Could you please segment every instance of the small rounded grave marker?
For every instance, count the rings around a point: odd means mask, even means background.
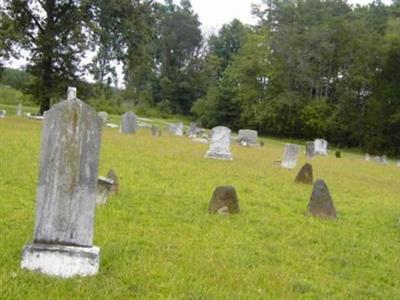
[[[313,183],[313,169],[311,164],[307,163],[300,169],[300,170],[298,174],[295,179],[295,181],[296,183],[311,184]]]
[[[222,214],[230,214],[239,213],[240,209],[239,208],[239,200],[235,188],[232,186],[218,186],[215,190],[210,201],[209,206],[209,213],[213,214],[217,213]]]
[[[308,211],[311,215],[324,218],[336,218],[336,212],[333,201],[329,192],[328,188],[326,184],[323,180],[319,179],[314,182],[313,189],[308,206]]]

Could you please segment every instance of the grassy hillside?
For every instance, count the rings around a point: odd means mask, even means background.
[[[400,168],[363,161],[361,156],[343,153],[343,159],[336,159],[332,152],[328,158],[318,157],[312,161],[315,178],[324,178],[329,187],[338,213],[338,220],[321,220],[304,215],[312,187],[296,184],[292,181],[305,160],[303,154],[295,171],[289,171],[273,165],[272,161],[282,159],[283,143],[266,139],[264,148],[242,148],[236,145],[232,146],[234,161],[216,161],[203,158],[208,146],[194,143],[188,139],[170,136],[166,133],[157,138],[151,136],[150,130],[141,130],[137,135],[120,135],[117,130],[105,128],[103,134],[99,175],[105,175],[110,168],[114,168],[120,176],[121,193],[111,198],[108,205],[96,209],[95,245],[101,246],[101,267],[97,277],[62,280],[20,270],[19,266],[23,245],[32,241],[41,129],[41,122],[22,118],[9,117],[0,120],[0,238],[0,298],[7,299],[304,299],[400,299]],[[208,215],[207,210],[209,200],[215,187],[226,184],[235,185],[240,199],[241,213],[233,216]]]

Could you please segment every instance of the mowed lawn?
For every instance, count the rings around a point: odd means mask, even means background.
[[[324,178],[330,190],[338,213],[338,220],[322,220],[304,215],[312,187],[293,183],[295,176],[305,161],[303,152],[295,170],[284,170],[272,162],[282,158],[283,143],[265,138],[265,147],[253,148],[232,147],[234,161],[218,161],[203,158],[208,146],[194,143],[188,138],[170,136],[164,130],[162,138],[152,137],[149,129],[141,129],[136,135],[120,135],[116,129],[104,128],[103,133],[99,175],[105,175],[111,167],[120,175],[120,194],[111,198],[108,205],[96,209],[95,245],[101,247],[101,261],[99,274],[93,277],[62,280],[19,269],[23,245],[32,241],[34,221],[42,122],[11,116],[0,120],[0,299],[353,299],[400,299],[400,169],[393,164],[386,166],[364,161],[359,155],[343,153],[340,160],[333,155],[313,159],[314,178]],[[209,215],[207,209],[213,190],[217,185],[235,185],[240,201],[241,213],[233,216]]]

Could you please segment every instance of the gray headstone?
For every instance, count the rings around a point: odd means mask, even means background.
[[[178,136],[183,136],[184,132],[183,134],[183,130],[184,128],[183,123],[178,123],[176,127],[176,130],[175,135]]]
[[[231,130],[228,128],[222,126],[218,126],[214,128],[213,127],[212,132],[210,146],[208,151],[205,157],[208,158],[227,160],[233,160],[232,155],[230,151]]]
[[[216,213],[223,214],[234,214],[240,212],[239,204],[239,200],[235,188],[232,186],[220,186],[215,189],[213,193],[212,197],[209,203],[209,207],[208,211],[212,214]]]
[[[122,115],[121,123],[120,132],[126,134],[131,134],[135,133],[138,129],[137,117],[135,113],[133,112],[127,112]]]
[[[96,204],[101,205],[102,205],[106,204],[110,193],[111,193],[111,189],[114,183],[114,181],[112,179],[105,177],[100,176],[98,179],[97,184],[97,191]]]
[[[0,118],[5,118],[6,116],[6,111],[4,110],[0,110]]]
[[[301,169],[295,179],[295,182],[298,183],[309,184],[313,184],[313,172],[312,165],[308,163],[306,163]]]
[[[308,211],[311,215],[326,218],[336,218],[336,212],[333,201],[329,192],[328,188],[326,184],[323,180],[319,179],[314,182],[313,189],[308,206]]]
[[[35,270],[52,275],[66,277],[92,275],[98,271],[98,255],[90,256],[99,252],[98,248],[93,246],[93,228],[96,199],[96,188],[102,123],[95,111],[76,97],[53,106],[45,115],[42,140],[40,171],[37,196],[34,244],[25,247],[21,266],[28,269]]]
[[[106,176],[108,178],[112,180],[113,182],[113,184],[110,191],[111,194],[118,194],[119,190],[119,179],[117,174],[116,173],[113,169],[110,169]]]
[[[238,138],[239,144],[242,140],[246,140],[246,144],[247,143],[251,145],[255,145],[257,144],[258,132],[254,130],[245,129],[241,129],[238,134]]]
[[[102,111],[98,113],[98,115],[101,119],[104,125],[105,124],[106,124],[108,120],[108,113],[103,111]]]
[[[367,154],[365,154],[365,156],[364,160],[366,161],[370,161],[370,156],[367,152]]]
[[[291,169],[295,168],[297,164],[297,160],[299,152],[299,146],[295,144],[285,144],[283,159],[281,166],[284,168]]]
[[[189,129],[188,131],[188,135],[191,139],[192,138],[196,137],[196,133],[197,125],[196,123],[190,123]]]
[[[161,135],[160,130],[157,126],[152,125],[151,128],[152,136],[159,136]]]
[[[72,100],[77,99],[77,89],[74,87],[68,87],[67,96],[67,100]]]
[[[322,139],[315,139],[314,144],[315,149],[315,153],[316,155],[320,155],[327,156],[328,155],[327,151],[328,143],[326,140]]]
[[[23,113],[22,110],[22,105],[23,104],[19,103],[16,110],[16,116],[17,116],[21,117]]]
[[[315,155],[315,146],[314,142],[306,142],[305,148],[305,152],[306,158],[313,158]]]

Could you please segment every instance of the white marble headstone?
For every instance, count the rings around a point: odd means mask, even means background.
[[[294,144],[285,144],[284,153],[282,163],[282,167],[284,168],[291,169],[295,168],[297,164],[297,160],[300,149],[300,148],[298,145]]]
[[[5,118],[6,115],[6,111],[4,110],[0,110],[0,118]]]
[[[320,155],[327,156],[328,155],[327,151],[328,143],[326,140],[322,139],[315,139],[314,144],[315,149],[315,153],[316,155]]]
[[[247,142],[251,145],[253,145],[257,144],[258,132],[254,130],[244,129],[240,129],[238,135],[238,141],[240,142],[243,140]]]
[[[233,160],[232,155],[230,151],[231,131],[228,127],[218,126],[212,129],[210,145],[209,149],[205,157],[210,158],[226,160]]]
[[[367,153],[366,152],[364,160],[366,161],[370,161],[370,155]]]
[[[23,104],[19,103],[16,110],[16,116],[20,116],[18,117],[22,116],[23,112],[22,114],[22,105]]]
[[[72,100],[77,98],[77,91],[76,87],[68,87],[67,96],[67,100]]]

